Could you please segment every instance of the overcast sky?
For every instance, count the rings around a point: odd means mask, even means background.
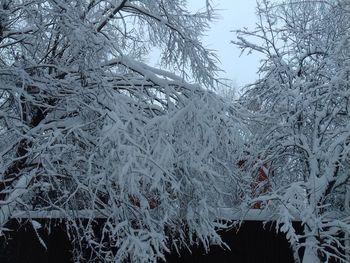
[[[255,26],[256,20],[255,10],[256,4],[256,0],[213,0],[214,6],[218,11],[220,19],[212,25],[212,28],[207,32],[207,36],[203,41],[207,48],[214,49],[216,50],[222,64],[222,68],[227,72],[220,75],[222,77],[234,80],[239,87],[253,82],[257,77],[256,73],[260,59],[254,54],[248,56],[244,54],[240,57],[240,50],[232,44],[230,42],[235,39],[235,34],[230,31],[247,27],[252,30]],[[202,0],[188,0],[190,10],[197,10],[203,7],[206,2]]]

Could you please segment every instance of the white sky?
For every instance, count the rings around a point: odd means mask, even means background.
[[[240,29],[244,27],[251,29],[255,29],[256,17],[255,10],[256,4],[256,0],[212,0],[215,8],[218,9],[218,14],[221,18],[213,24],[211,29],[207,33],[208,36],[203,39],[204,45],[208,48],[216,50],[222,65],[220,67],[226,71],[219,76],[225,78],[234,80],[239,87],[254,82],[257,78],[257,74],[256,74],[259,62],[259,58],[254,53],[248,56],[244,54],[240,57],[240,50],[230,42],[235,39],[235,33],[229,31]],[[188,2],[190,10],[198,10],[205,6],[205,0],[189,0]]]

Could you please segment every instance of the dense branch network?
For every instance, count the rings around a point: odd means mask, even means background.
[[[305,252],[301,262],[328,262],[334,259],[347,263],[350,259],[349,242],[350,227],[349,214],[349,174],[350,133],[349,104],[349,58],[350,54],[349,37],[349,4],[345,1],[286,1],[276,4],[261,0],[258,9],[260,22],[256,31],[239,30],[237,44],[243,51],[250,50],[263,53],[265,58],[260,69],[261,79],[249,88],[241,99],[241,103],[250,113],[245,121],[253,134],[249,158],[251,166],[250,172],[253,177],[257,166],[266,163],[270,166],[269,182],[272,186],[271,190],[247,202],[264,202],[266,210],[278,213],[277,230],[285,233],[294,249],[296,262],[300,262],[298,251],[304,246]],[[303,234],[297,234],[292,224],[293,218],[300,218],[305,228]],[[260,164],[254,165],[257,159],[261,160]],[[258,40],[259,46],[253,39]]]
[[[164,256],[169,249],[200,242],[208,249],[209,244],[222,242],[216,231],[216,210],[229,196],[222,189],[233,183],[231,160],[234,147],[235,124],[231,109],[216,95],[200,86],[211,86],[215,81],[215,57],[201,45],[200,37],[207,25],[208,14],[191,14],[184,9],[181,1],[56,1],[1,1],[0,8],[0,141],[0,231],[5,231],[7,222],[16,214],[27,211],[30,215],[58,214],[64,218],[75,245],[75,260],[86,256],[82,248],[87,246],[94,251],[93,257],[108,262],[127,260],[153,262]],[[168,67],[183,70],[201,85],[189,84],[175,74],[146,65],[142,61],[156,43],[162,50],[162,60]],[[105,219],[99,231],[93,227],[98,218]]]

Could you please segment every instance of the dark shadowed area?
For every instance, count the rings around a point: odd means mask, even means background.
[[[293,255],[288,243],[282,234],[276,234],[274,225],[268,224],[264,226],[261,222],[255,221],[248,221],[243,224],[238,232],[234,229],[227,231],[222,231],[220,234],[231,250],[225,250],[217,246],[212,246],[210,251],[207,255],[202,248],[191,247],[192,253],[186,250],[181,251],[181,257],[175,252],[167,256],[167,262],[175,263],[196,262],[228,262],[251,263],[278,263],[282,262],[287,263],[293,263]],[[43,231],[38,230],[39,235],[45,243],[47,247],[46,249],[42,246],[31,224],[22,222],[22,226],[18,228],[18,231],[12,233],[1,239],[0,248],[0,263],[17,263],[37,262],[35,263],[73,262],[71,252],[72,246],[66,234],[64,224],[57,222],[51,225],[50,235]],[[301,225],[296,225],[297,229],[301,229]],[[19,224],[12,220],[11,224]]]

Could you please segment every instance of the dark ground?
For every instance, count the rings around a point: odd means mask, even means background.
[[[203,263],[207,262],[222,263],[228,262],[247,263],[294,263],[292,253],[288,243],[282,235],[277,235],[273,225],[267,225],[264,230],[262,222],[252,221],[246,221],[237,234],[235,230],[221,232],[222,238],[230,247],[231,251],[223,249],[214,245],[208,254],[205,254],[204,250],[196,247],[192,248],[192,254],[185,250],[181,252],[181,257],[176,253],[167,256],[167,262],[175,263]],[[8,235],[6,239],[0,238],[0,263],[64,263],[72,262],[71,255],[71,245],[65,233],[65,228],[63,224],[57,223],[51,227],[51,234],[39,233],[47,246],[47,250],[41,245],[30,223],[22,226],[17,231]],[[18,224],[14,222],[11,224]]]

